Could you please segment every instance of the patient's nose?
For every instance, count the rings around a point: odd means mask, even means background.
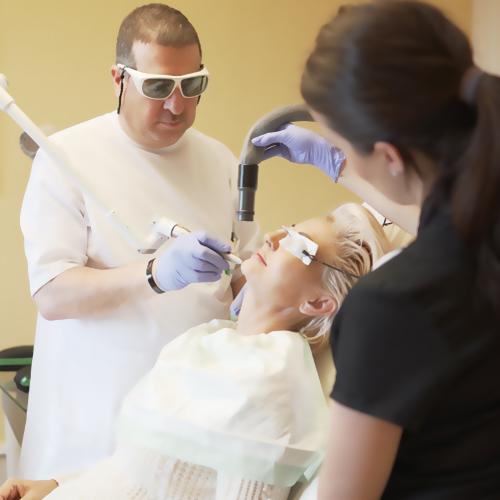
[[[287,234],[282,230],[278,230],[271,233],[266,233],[265,237],[264,235],[265,242],[273,251],[277,249],[279,246],[279,241]]]

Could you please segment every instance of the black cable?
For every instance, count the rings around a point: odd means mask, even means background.
[[[123,83],[125,72],[125,70],[123,69],[120,76],[120,89],[118,105],[117,114],[120,114],[121,106],[121,102],[123,91]]]

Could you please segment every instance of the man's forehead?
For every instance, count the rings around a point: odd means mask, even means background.
[[[195,66],[194,70],[200,65],[201,59],[198,45],[194,43],[178,47],[162,45],[156,42],[148,42],[140,40],[135,40],[132,46],[132,55],[137,65],[153,66],[180,65]]]

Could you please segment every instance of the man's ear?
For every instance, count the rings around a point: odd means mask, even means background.
[[[337,309],[337,302],[330,296],[323,296],[313,300],[306,301],[300,304],[299,311],[304,315],[313,317],[320,316],[327,316],[334,313]]]
[[[118,65],[112,65],[110,71],[112,78],[113,86],[116,96],[118,96],[120,92],[120,87],[122,76],[122,72],[124,71],[116,66]]]
[[[397,176],[404,173],[404,162],[400,153],[398,149],[393,145],[387,142],[379,141],[374,144],[374,151],[383,157],[388,167],[389,172],[391,176]]]

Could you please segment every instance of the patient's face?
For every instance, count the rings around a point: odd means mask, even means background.
[[[308,294],[322,287],[321,280],[324,266],[316,262],[307,265],[280,245],[280,241],[287,235],[285,231],[281,229],[266,235],[264,245],[249,259],[242,264],[242,270],[247,280],[248,285],[258,292],[261,298],[267,298],[271,301],[291,305],[306,299]],[[316,257],[326,262],[331,262],[334,251],[335,225],[331,216],[311,219],[295,225],[294,229],[319,245]]]

